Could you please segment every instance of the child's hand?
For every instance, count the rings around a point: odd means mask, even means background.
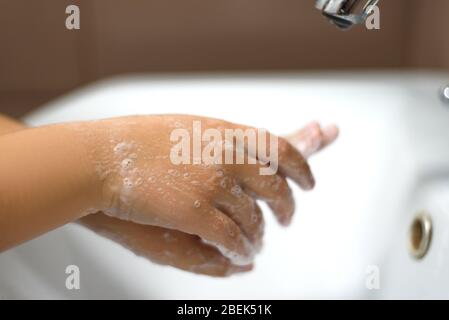
[[[169,141],[173,130],[186,129],[193,143],[195,135],[192,131],[193,121],[201,121],[202,132],[212,128],[223,132],[227,129],[245,129],[249,128],[219,120],[179,115],[169,116],[142,116],[111,119],[82,124],[81,130],[86,134],[85,138],[92,151],[92,158],[103,183],[102,207],[96,208],[110,216],[137,223],[172,229],[199,236],[204,241],[216,247],[236,265],[246,265],[251,263],[254,255],[260,247],[263,231],[263,217],[255,199],[261,199],[267,202],[280,222],[286,226],[290,221],[294,210],[294,202],[291,191],[286,181],[287,176],[305,189],[312,189],[314,181],[308,165],[301,153],[283,138],[278,138],[278,159],[269,159],[279,165],[279,173],[271,175],[260,175],[261,169],[266,166],[259,163],[249,164],[248,158],[244,164],[200,165],[187,164],[175,165],[170,155],[176,142]],[[260,146],[251,152],[259,156]],[[187,148],[192,144],[188,141]]]
[[[120,159],[114,161],[117,168],[113,171],[133,186],[137,180],[137,194],[149,194],[146,198],[132,197],[139,205],[143,205],[148,215],[152,225],[164,227],[160,228],[141,224],[141,218],[125,217],[139,223],[126,222],[99,214],[88,216],[80,221],[97,232],[105,234],[137,253],[157,262],[200,273],[218,276],[251,269],[250,262],[255,251],[260,247],[263,230],[263,217],[254,199],[259,198],[266,200],[282,222],[289,223],[295,205],[285,179],[281,175],[267,176],[258,176],[257,165],[226,165],[209,167],[188,165],[173,166],[168,159],[166,145],[150,156],[157,160],[158,168],[145,166],[141,169],[135,161],[140,157],[131,146],[139,139],[131,139],[135,142],[113,141],[123,148],[130,147]],[[322,130],[316,123],[312,123],[294,135],[290,139],[307,150],[308,156],[327,145],[336,138],[337,132],[335,128]],[[173,127],[191,127],[193,117],[181,116],[160,117],[157,122],[165,127],[155,130],[168,138]],[[112,192],[115,200],[118,204],[107,209],[111,215],[123,218],[123,213],[129,213],[129,203],[124,203],[123,197]],[[202,118],[204,130],[208,127],[230,128],[236,126],[222,121]],[[148,117],[135,117],[137,118],[115,119],[105,121],[124,121],[130,125],[138,126],[151,121]],[[307,166],[294,150],[287,146],[293,154],[289,157],[282,155],[281,171],[287,159],[296,158],[310,177]],[[132,177],[122,177],[124,160],[133,158],[132,164],[125,161]],[[202,242],[198,236],[220,246],[221,251],[227,258],[218,251]],[[155,205],[153,193],[162,195],[166,198]],[[109,188],[116,190],[115,183],[108,181]],[[218,233],[217,237],[206,230],[215,226],[213,233]],[[174,221],[163,218],[167,211]],[[162,139],[146,138],[150,141],[158,141],[161,145]],[[146,177],[150,184],[142,182]],[[297,181],[304,179],[295,176]],[[186,218],[194,220],[186,222]],[[148,146],[152,151],[154,146]],[[277,191],[272,189],[277,185]],[[192,236],[185,233],[199,235]]]

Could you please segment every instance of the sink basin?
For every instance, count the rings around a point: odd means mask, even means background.
[[[225,279],[218,279],[195,275],[149,262],[77,225],[67,225],[0,255],[0,298],[71,298],[228,299],[374,298],[449,298],[449,277],[444,271],[449,269],[449,180],[445,178],[449,168],[449,109],[438,99],[438,88],[447,83],[449,75],[436,73],[386,73],[279,74],[152,76],[127,76],[102,81],[70,93],[24,118],[28,124],[37,125],[66,121],[95,119],[129,114],[184,113],[215,117],[266,128],[278,134],[286,134],[315,119],[324,123],[335,122],[342,128],[338,143],[310,161],[317,180],[316,189],[308,194],[293,187],[298,209],[290,228],[279,227],[264,206],[267,223],[264,249],[257,258],[254,271]],[[433,218],[433,238],[427,255],[419,261],[410,256],[408,248],[408,228],[418,210],[427,210]],[[73,264],[80,268],[80,290],[66,290],[66,267]],[[369,286],[371,270],[376,270],[376,287]]]
[[[449,174],[442,172],[437,175],[426,177],[418,184],[416,189],[411,193],[409,205],[407,210],[409,214],[405,214],[399,217],[397,232],[391,238],[391,246],[386,255],[383,267],[386,271],[384,279],[384,290],[379,292],[380,297],[385,297],[415,299],[425,298],[432,299],[448,298],[449,279],[447,272],[449,265],[448,253],[449,249],[449,196]],[[430,245],[425,256],[419,260],[413,259],[409,253],[404,248],[405,239],[410,242],[414,230],[410,228],[414,218],[413,213],[422,213],[424,211],[431,219],[431,236]],[[415,241],[419,241],[424,236],[420,230]]]

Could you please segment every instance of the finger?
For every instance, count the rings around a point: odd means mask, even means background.
[[[244,266],[237,266],[232,264],[230,260],[226,258],[215,248],[205,244],[196,236],[173,230],[152,226],[139,224],[110,217],[100,213],[87,216],[79,220],[79,223],[129,249],[137,255],[145,258],[155,263],[172,266],[176,268],[195,273],[219,277],[224,277],[236,273],[248,271],[252,269],[252,265]]]
[[[282,175],[290,178],[305,190],[309,190],[313,188],[315,184],[315,181],[308,163],[299,151],[290,144],[287,140],[283,138],[279,138],[279,144],[278,148],[279,158],[280,172]]]
[[[207,244],[214,246],[226,257],[230,259],[233,264],[240,265],[247,265],[252,263],[255,254],[254,247],[237,224],[228,216],[206,200],[199,197],[197,200],[191,200],[183,205],[183,212],[179,215],[179,203],[171,203],[172,207],[169,211],[155,217],[150,221],[145,219],[133,221],[137,223],[148,224],[175,230],[198,236]],[[157,208],[157,204],[153,202],[154,208]],[[190,195],[184,194],[185,198]]]
[[[307,158],[319,149],[323,142],[322,140],[323,138],[321,129],[320,125],[316,122],[311,122],[303,128],[291,135],[286,137],[289,142],[300,151],[303,156]]]
[[[322,131],[323,137],[323,142],[319,150],[321,150],[326,147],[333,143],[338,137],[339,135],[339,130],[337,126],[333,124],[331,124],[323,129]]]
[[[231,171],[227,170],[228,165],[222,165],[220,166],[208,167],[204,170],[196,171],[194,175],[190,174],[190,177],[207,182],[195,190],[195,194],[204,199],[210,199],[211,203],[218,209],[227,215],[241,228],[243,233],[257,250],[261,247],[261,241],[263,236],[264,224],[262,213],[260,208],[255,200],[247,194],[239,184],[238,181]]]
[[[151,202],[145,201],[146,197],[145,190],[141,193],[137,192],[133,194],[132,205],[124,209],[127,214],[127,220],[140,224],[157,226],[199,236],[207,243],[217,247],[221,253],[230,259],[232,263],[240,265],[246,265],[252,263],[255,253],[252,245],[238,225],[229,217],[224,213],[217,209],[209,198],[203,196],[197,191],[194,192],[190,189],[177,186],[172,184],[170,186],[170,193],[160,191],[160,197],[153,198]],[[164,208],[163,212],[158,208]]]
[[[251,264],[253,261],[255,253],[255,249],[240,227],[236,223],[236,222],[220,210],[212,206],[205,205],[204,210],[198,210],[197,215],[194,219],[202,219],[202,223],[199,225],[190,225],[180,226],[179,230],[189,233],[198,235],[204,242],[217,248],[221,254],[230,259],[233,264],[241,266]]]
[[[248,148],[248,140],[246,140],[244,145],[249,155],[265,163],[268,163],[270,168],[275,168],[274,172],[275,174],[278,168],[281,174],[291,179],[301,187],[306,190],[314,188],[315,182],[309,166],[307,162],[300,152],[285,139],[266,132],[265,130],[260,130],[247,126],[228,123],[229,126],[234,129],[239,129],[244,131],[249,129],[254,130],[259,133],[258,142],[265,137],[265,151],[258,147],[255,155],[254,150],[250,150],[253,148]],[[276,143],[278,148],[274,148],[277,152],[277,157],[269,152]],[[267,135],[264,137],[263,133]]]
[[[256,252],[260,248],[263,235],[264,223],[261,210],[254,199],[247,194],[238,183],[237,179],[232,174],[232,172],[228,171],[225,166],[216,167],[216,171],[211,173],[211,169],[198,170],[194,173],[190,173],[191,178],[206,182],[202,186],[195,189],[194,193],[198,199],[210,199],[203,203],[209,203],[227,215],[231,219],[232,219],[255,248]],[[188,186],[183,189],[183,198],[192,196],[184,192],[189,191]],[[202,207],[200,203],[198,210]]]
[[[330,125],[322,129],[318,122],[312,122],[300,130],[286,137],[288,141],[300,151],[305,158],[309,157],[315,153],[323,149],[335,141],[338,136],[338,128],[334,125]]]
[[[278,221],[283,225],[288,225],[290,222],[294,212],[295,207],[295,203],[292,192],[285,178],[279,175],[260,175],[259,173],[262,166],[261,164],[240,166],[234,166],[234,172],[239,178],[244,190],[258,199],[265,200],[275,215]]]
[[[253,198],[246,194],[242,187],[230,179],[226,179],[222,180],[226,182],[229,180],[230,183],[222,184],[222,190],[216,195],[215,202],[216,207],[233,219],[253,245],[256,251],[260,250],[264,231],[264,222],[261,209]]]

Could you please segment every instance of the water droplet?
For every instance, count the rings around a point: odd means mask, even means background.
[[[120,142],[122,143],[118,143],[114,148],[114,152],[116,153],[120,153],[123,152],[128,149],[128,144],[124,143],[126,142]]]
[[[135,183],[137,186],[142,184],[143,180],[142,178],[138,178]]]
[[[179,172],[177,170],[171,169],[167,171],[169,172],[168,173],[172,176],[178,177],[179,176]]]
[[[129,188],[133,186],[133,182],[128,178],[124,178],[123,181],[124,186]]]
[[[168,232],[164,232],[163,236],[164,240],[168,242],[172,242],[176,240],[175,236],[174,238],[172,234]]]
[[[155,183],[156,179],[154,176],[150,176],[147,181],[150,183]]]
[[[182,175],[186,178],[189,177],[189,173],[187,172],[186,172]]]
[[[226,180],[227,179],[223,179],[220,181],[220,185],[222,188],[226,188],[227,185]]]
[[[128,169],[132,166],[133,162],[132,160],[127,158],[128,159],[124,159],[121,163],[121,167],[124,169]]]
[[[222,170],[217,170],[216,175],[218,177],[223,177],[224,174]]]
[[[240,196],[242,192],[242,188],[238,185],[236,185],[231,188],[231,193],[235,196]]]
[[[257,223],[258,221],[258,215],[256,214],[252,214],[251,219],[252,223]]]
[[[198,200],[194,201],[194,204],[193,204],[195,208],[199,208],[201,206],[201,202]]]

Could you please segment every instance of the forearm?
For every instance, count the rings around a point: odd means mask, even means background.
[[[97,205],[96,200],[98,194],[101,190],[97,184],[94,169],[87,156],[88,152],[79,135],[70,125],[59,125],[20,130],[20,125],[3,118],[0,127],[3,132],[7,126],[9,131],[17,131],[0,137],[0,251],[4,250],[37,236],[80,217],[89,209]]]

